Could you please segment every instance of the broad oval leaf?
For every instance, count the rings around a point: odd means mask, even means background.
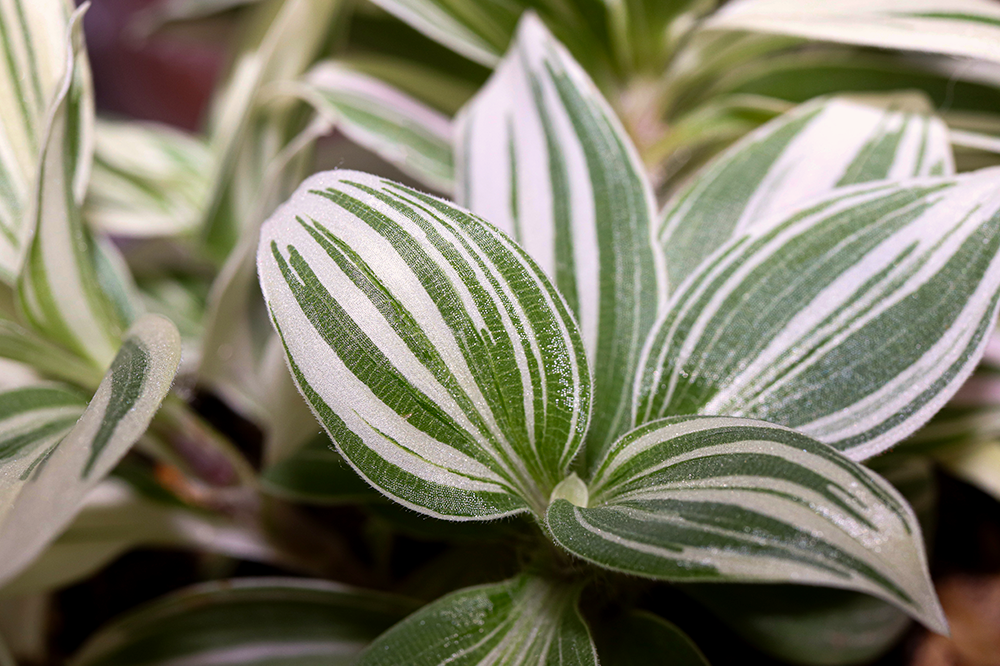
[[[5,55],[0,66],[0,278],[11,283],[19,272],[34,229],[31,212],[39,180],[40,157],[53,110],[67,93],[74,77],[73,47],[68,38],[71,22],[72,3],[65,0],[10,0],[0,4],[0,39]],[[78,162],[68,175],[67,187],[82,195],[80,188],[86,185],[87,166]],[[84,125],[89,111],[86,105],[75,105],[72,110],[75,124]],[[86,131],[76,135],[76,150],[85,153]]]
[[[1000,170],[986,170],[966,177],[861,186],[840,190],[791,214],[759,223],[712,255],[675,295],[644,349],[643,370],[636,378],[635,424],[667,416],[698,413],[750,417],[793,427],[860,460],[883,451],[917,429],[958,389],[982,355],[996,314],[1000,272]]]
[[[582,442],[589,416],[590,376],[578,330],[561,296],[531,259],[509,238],[483,221],[446,202],[379,178],[354,172],[331,172],[310,177],[263,227],[257,265],[264,296],[285,346],[295,381],[342,454],[366,480],[391,498],[430,515],[459,519],[496,517],[530,509],[542,516],[551,488],[563,477]]]
[[[180,357],[180,339],[175,327],[167,320],[154,314],[140,319],[127,334],[114,362],[84,411],[82,400],[63,390],[25,388],[16,393],[0,394],[0,401],[8,401],[7,419],[0,425],[5,441],[0,482],[0,530],[5,536],[0,542],[0,583],[11,578],[32,561],[81,508],[85,496],[104,477],[146,429],[171,385]]]
[[[460,666],[503,664],[510,666],[598,666],[598,659],[588,629],[577,608],[580,587],[529,575],[523,575],[501,583],[464,589],[446,596],[421,609],[379,637],[359,658],[356,666],[437,666],[445,663]]]
[[[183,590],[148,605],[110,624],[87,642],[71,663],[75,666],[144,666],[186,664],[259,664],[297,666],[347,666],[355,663],[356,655],[373,639],[416,606],[407,600],[373,592],[357,590],[324,581],[280,578],[244,578],[205,584]]]
[[[329,117],[343,134],[356,143],[371,150],[403,171],[438,191],[450,193],[454,186],[454,168],[452,154],[452,124],[449,118],[388,84],[373,77],[353,71],[332,61],[325,61],[315,66],[306,76],[303,84],[295,86],[300,95],[321,113]]]
[[[555,539],[570,552],[607,568],[648,577],[677,581],[787,582],[845,588],[870,593],[899,606],[937,632],[947,627],[928,574],[919,523],[901,495],[880,477],[827,446],[795,431],[763,422],[723,417],[681,417],[644,425],[615,443],[594,476],[587,508],[559,499],[549,507],[548,525]]]
[[[670,285],[678,286],[708,256],[731,238],[743,234],[754,224],[791,209],[805,201],[831,192],[835,188],[869,181],[955,174],[947,127],[928,113],[897,108],[906,105],[919,107],[921,101],[897,96],[885,100],[837,98],[808,102],[783,115],[742,139],[698,174],[690,185],[668,204],[662,216],[657,238],[665,253]]]
[[[575,313],[593,369],[595,385],[594,411],[587,446],[588,464],[599,458],[605,447],[629,428],[629,382],[634,375],[641,345],[654,322],[664,290],[662,260],[650,241],[655,202],[642,164],[625,130],[590,78],[533,13],[523,16],[514,42],[489,82],[458,116],[456,132],[458,166],[456,191],[461,203],[498,226],[516,240],[550,276]]]
[[[1000,54],[995,47],[1000,34],[1000,6],[989,0],[836,0],[741,0],[729,4],[714,15],[704,26],[707,30],[737,30],[789,35],[816,40],[922,52],[1000,62]]]

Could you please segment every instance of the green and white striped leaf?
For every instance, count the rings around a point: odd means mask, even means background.
[[[357,666],[436,666],[443,664],[466,666],[501,664],[508,666],[597,666],[598,660],[588,629],[577,608],[579,587],[528,575],[524,575],[501,583],[465,589],[450,594],[424,607],[378,638],[358,659]]]
[[[126,335],[119,352],[89,405],[78,395],[59,388],[27,388],[2,395],[8,417],[1,426],[4,440],[0,492],[0,530],[5,536],[0,542],[0,583],[10,579],[30,563],[77,514],[87,494],[143,434],[169,388],[179,362],[180,342],[175,326],[162,317],[150,315],[140,319]]]
[[[450,203],[366,174],[343,171],[314,175],[271,217],[262,230],[257,262],[263,293],[285,347],[295,381],[342,454],[359,473],[384,494],[423,513],[454,519],[492,518],[532,509],[541,516],[552,488],[562,479],[582,443],[590,412],[590,377],[580,335],[563,299],[533,261],[505,234]]]
[[[565,297],[579,322],[588,356],[594,364],[595,404],[587,451],[588,463],[597,459],[606,446],[629,427],[629,383],[635,372],[640,347],[655,319],[662,290],[663,268],[650,240],[655,203],[644,169],[625,131],[591,80],[533,13],[523,17],[513,45],[484,89],[462,111],[457,122],[458,192],[461,203],[507,232],[539,263]]]
[[[682,417],[643,425],[616,442],[595,472],[586,507],[559,498],[550,505],[547,521],[553,537],[567,550],[601,566],[637,575],[674,581],[789,582],[853,589],[875,595],[897,605],[937,632],[947,627],[929,577],[919,523],[902,496],[888,482],[834,450],[798,432],[764,422],[724,417]]]
[[[527,0],[501,0],[497,2],[482,3],[471,0],[374,0],[376,4],[431,38],[450,48],[473,61],[489,66],[495,65],[506,48],[513,33],[519,16],[528,4]]]
[[[107,478],[88,494],[78,515],[62,534],[26,569],[4,586],[0,594],[5,596],[29,594],[60,588],[90,576],[124,553],[136,547],[190,548],[246,560],[282,565],[282,559],[261,533],[252,527],[242,525],[226,517],[155,501],[140,496],[126,482],[115,478]]]
[[[73,77],[66,74],[73,58],[68,36],[71,20],[72,4],[66,0],[4,0],[0,5],[0,46],[4,53],[0,70],[0,278],[10,284],[18,274],[34,229],[31,212],[39,180],[40,158],[53,111],[65,95]],[[78,161],[71,175],[75,192],[86,185],[86,165]],[[83,125],[88,111],[86,104],[73,106],[76,125]],[[79,141],[75,149],[81,154],[85,153],[86,132],[76,137]]]
[[[1000,62],[1000,52],[995,48],[1000,35],[1000,6],[990,0],[869,0],[740,0],[728,4],[706,22],[704,29],[750,31],[787,35],[815,40],[930,53],[996,62]]]
[[[209,176],[213,167],[213,158],[205,142],[198,138],[167,126],[143,122],[99,120],[96,125],[94,164],[83,216],[92,227],[108,234],[139,237],[179,235],[193,231],[203,218],[209,192]]]
[[[123,319],[116,292],[125,290],[115,285],[114,271],[110,270],[81,218],[82,191],[76,192],[73,175],[90,171],[91,154],[89,137],[92,133],[92,97],[88,70],[82,39],[82,17],[78,11],[73,24],[74,58],[67,73],[42,146],[41,163],[31,222],[34,232],[22,272],[17,281],[18,303],[26,322],[39,333],[102,368],[107,367],[114,355],[128,322]]]
[[[0,318],[0,357],[22,363],[47,376],[70,383],[89,390],[95,389],[103,377],[103,373],[87,362],[63,348],[48,342],[32,332],[7,319]]]
[[[330,33],[341,0],[265,0],[257,3],[249,12],[246,30],[249,38],[235,59],[229,79],[223,86],[211,110],[209,128],[210,148],[215,159],[210,192],[203,222],[203,232],[207,250],[221,261],[235,248],[244,232],[252,233],[268,211],[256,216],[259,196],[274,184],[265,181],[269,164],[301,128],[288,117],[297,115],[285,104],[279,104],[277,109],[262,110],[264,99],[262,92],[269,84],[297,79],[308,70]]]
[[[354,142],[372,151],[410,175],[438,191],[449,193],[454,189],[454,168],[452,154],[452,123],[448,117],[384,82],[370,76],[353,71],[332,61],[324,61],[313,68],[297,88],[301,96],[332,121],[341,132]]]
[[[635,380],[636,425],[667,416],[700,413],[755,418],[792,427],[838,449],[856,461],[871,457],[911,434],[940,408],[970,374],[984,351],[996,314],[1000,272],[1000,170],[985,170],[966,177],[865,185],[839,190],[824,200],[805,205],[802,210],[755,225],[715,253],[681,286],[643,351],[642,371]]]
[[[948,133],[945,123],[922,112],[898,108],[904,106],[929,108],[921,100],[898,96],[880,100],[833,98],[806,103],[751,133],[701,171],[687,188],[668,204],[661,218],[658,240],[664,251],[670,284],[677,287],[705,258],[731,238],[745,233],[753,224],[842,186],[879,180],[955,174]]]
[[[154,602],[110,624],[89,640],[70,663],[74,666],[142,666],[190,664],[281,666],[349,666],[367,643],[415,608],[413,603],[397,597],[350,588],[320,580],[273,578],[241,578],[191,587]]]

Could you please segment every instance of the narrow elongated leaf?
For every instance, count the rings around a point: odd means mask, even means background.
[[[740,0],[729,4],[714,15],[704,26],[710,30],[745,30],[788,35],[818,40],[931,53],[1000,62],[1000,54],[995,47],[1000,34],[1000,7],[989,0],[841,0],[835,2],[820,0]]]
[[[378,79],[353,71],[332,61],[326,61],[317,65],[308,73],[299,93],[320,112],[330,118],[341,132],[354,142],[369,149],[415,178],[440,191],[450,193],[454,186],[454,169],[452,155],[452,125],[449,118]]]
[[[94,165],[83,216],[94,229],[121,236],[154,236],[175,235],[193,231],[203,217],[209,192],[209,177],[214,161],[203,140],[169,127],[150,123],[100,120],[96,125]]]
[[[444,663],[462,666],[501,664],[512,666],[597,666],[598,660],[588,629],[577,609],[578,587],[564,585],[527,574],[502,583],[465,589],[451,594],[423,608],[378,638],[359,658],[357,666],[436,666]]]
[[[31,216],[32,202],[38,184],[40,160],[50,117],[61,96],[66,94],[68,64],[72,62],[72,49],[67,40],[72,4],[66,0],[6,0],[0,4],[0,48],[4,53],[0,66],[0,277],[9,284],[18,274],[34,228]],[[81,179],[85,185],[85,167],[78,163],[80,173],[69,173],[75,189]],[[85,106],[78,106],[73,110],[79,114],[75,121],[79,124],[87,112]],[[85,141],[84,134],[77,139]],[[76,149],[84,151],[79,143]]]
[[[619,440],[601,463],[591,483],[589,503],[584,508],[559,498],[549,508],[548,525],[557,541],[570,552],[608,568],[650,577],[677,581],[796,582],[865,591],[899,606],[939,632],[946,624],[930,582],[918,521],[901,495],[880,477],[826,446],[792,430],[762,422],[724,417],[682,417],[644,425]]]
[[[0,482],[0,530],[6,537],[0,541],[0,581],[8,580],[26,566],[78,512],[86,495],[118,461],[145,430],[170,386],[179,361],[180,343],[175,327],[163,317],[149,315],[137,322],[127,335],[111,367],[85,411],[81,410],[81,398],[70,399],[64,390],[21,389],[27,393],[9,395],[11,422],[4,426],[6,445],[3,450],[3,476]]]
[[[263,227],[257,265],[264,296],[286,348],[295,381],[342,454],[372,485],[391,497],[422,512],[456,519],[494,517],[531,509],[541,513],[552,487],[562,478],[581,445],[589,417],[590,377],[578,330],[560,295],[530,258],[508,237],[465,211],[443,201],[375,177],[353,172],[329,172],[310,177]]]
[[[693,182],[668,204],[661,219],[658,240],[665,253],[670,283],[677,286],[709,255],[730,238],[746,232],[753,224],[842,186],[877,180],[954,174],[954,165],[946,126],[940,120],[918,112],[898,110],[896,106],[917,103],[905,98],[886,99],[882,107],[859,100],[835,98],[810,102],[778,118],[745,137],[697,175]]]
[[[95,389],[104,375],[93,366],[75,355],[56,345],[49,343],[34,333],[25,329],[11,321],[0,318],[0,357],[23,363],[39,372],[56,379],[67,381],[87,389]]]
[[[692,275],[672,300],[644,350],[643,371],[636,380],[636,424],[671,415],[700,413],[750,417],[791,426],[860,460],[885,450],[921,426],[959,387],[981,357],[996,315],[1000,270],[1000,197],[997,193],[1000,171],[988,170],[963,178],[859,186],[838,192],[795,213],[754,225],[746,234],[727,243]]]
[[[488,84],[460,114],[457,127],[459,168],[457,192],[461,202],[511,235],[551,277],[577,317],[589,357],[594,363],[595,393],[594,415],[587,450],[588,462],[596,459],[607,445],[628,428],[629,397],[628,384],[635,371],[639,347],[654,322],[662,285],[662,267],[650,241],[654,200],[641,163],[626,133],[588,76],[532,13],[521,20],[516,40]]]
[[[91,160],[90,143],[80,138],[92,134],[92,96],[82,36],[82,16],[78,11],[72,29],[73,57],[68,63],[63,85],[42,145],[41,162],[31,221],[34,232],[23,271],[18,280],[18,301],[25,318],[32,328],[104,369],[113,357],[128,322],[122,319],[107,281],[114,273],[101,269],[93,238],[83,224],[80,209],[84,192],[75,192],[73,172],[88,171]]]
[[[413,602],[387,595],[352,589],[324,581],[276,578],[242,578],[188,588],[157,601],[109,625],[86,644],[71,663],[75,666],[145,666],[177,664],[324,666],[349,666],[367,643],[414,608]]]
[[[81,511],[63,533],[24,571],[3,587],[2,595],[22,595],[55,589],[88,577],[128,550],[138,547],[192,548],[237,558],[274,564],[282,563],[281,557],[259,532],[252,528],[239,525],[229,519],[174,505],[157,502],[141,497],[122,480],[110,478],[103,481],[86,496]]]
[[[210,122],[210,145],[215,161],[203,231],[210,252],[222,259],[233,250],[245,228],[253,230],[264,217],[254,215],[259,192],[272,184],[262,182],[269,161],[281,151],[288,136],[274,138],[274,134],[285,134],[286,126],[296,124],[288,120],[290,110],[283,108],[261,121],[261,90],[269,83],[296,79],[308,70],[333,25],[333,18],[340,5],[339,0],[267,0],[259,3],[252,9],[248,31],[252,36],[235,60],[231,74],[212,110]]]

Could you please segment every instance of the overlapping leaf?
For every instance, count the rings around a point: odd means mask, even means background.
[[[149,547],[192,548],[246,560],[277,564],[283,560],[259,531],[221,517],[183,507],[154,501],[140,496],[122,479],[110,478],[104,480],[87,495],[77,516],[67,528],[31,565],[3,587],[2,594],[13,596],[36,593],[62,587],[92,575],[130,549],[142,546]]]
[[[793,427],[860,460],[875,455],[911,433],[944,404],[974,368],[983,351],[996,314],[1000,272],[1000,197],[997,193],[998,171],[988,170],[963,178],[861,186],[840,191],[791,215],[755,225],[743,236],[730,241],[697,270],[673,298],[644,351],[643,370],[636,380],[636,424],[671,415],[700,413],[752,417]]]
[[[461,202],[512,236],[544,269],[568,301],[579,322],[587,352],[594,365],[595,404],[587,455],[591,461],[628,426],[629,396],[628,383],[635,370],[639,347],[653,323],[662,289],[662,267],[650,241],[654,202],[641,162],[617,118],[584,71],[532,13],[522,18],[516,40],[488,84],[461,113],[457,123],[458,195]]]
[[[7,319],[0,318],[0,357],[23,363],[48,376],[89,389],[95,389],[104,375],[94,366],[68,351],[41,338],[36,334]]]
[[[216,159],[203,229],[208,250],[221,259],[234,249],[244,228],[253,230],[263,217],[254,215],[260,190],[271,185],[263,182],[270,161],[300,129],[288,116],[294,114],[287,108],[281,108],[261,122],[261,90],[269,83],[295,79],[304,73],[312,63],[331,29],[332,18],[339,7],[339,0],[266,0],[253,7],[251,38],[235,60],[231,74],[212,110],[210,122],[210,147]]]
[[[349,666],[366,644],[413,609],[414,604],[406,600],[381,594],[352,589],[322,581],[275,578],[242,578],[188,588],[147,606],[113,623],[93,637],[81,650],[72,663],[76,666],[147,666],[186,663],[234,664],[261,663],[292,666]]]
[[[454,169],[452,155],[452,126],[449,118],[378,79],[351,70],[332,62],[322,62],[309,72],[300,90],[304,98],[335,122],[338,129],[354,142],[371,150],[412,176],[440,191],[451,192],[454,185]]]
[[[691,639],[676,626],[657,616],[643,611],[631,611],[613,619],[607,624],[602,623],[597,627],[599,652],[602,666],[631,666],[656,663],[669,655],[670,666],[708,666],[708,662]]]
[[[154,236],[175,235],[193,231],[203,217],[209,191],[209,176],[214,162],[206,144],[199,139],[175,129],[150,123],[100,120],[96,125],[94,165],[83,216],[94,229],[121,236]]]
[[[264,296],[286,348],[296,383],[346,459],[375,487],[404,504],[433,515],[461,519],[499,516],[530,509],[542,514],[552,487],[561,480],[581,445],[589,416],[590,378],[580,336],[562,298],[534,262],[508,237],[464,210],[396,184],[353,172],[330,172],[309,178],[263,227],[257,264]]]
[[[587,628],[577,608],[578,588],[527,574],[502,583],[466,589],[450,594],[423,608],[378,638],[359,658],[357,666],[436,666],[443,663],[465,666],[500,664],[512,666],[597,666],[598,659]]]
[[[711,30],[746,30],[789,35],[817,40],[923,52],[1000,62],[1000,56],[995,47],[1000,31],[1000,7],[988,0],[839,0],[835,2],[820,0],[740,0],[729,4],[714,15],[704,27]]]
[[[0,278],[11,283],[19,271],[34,229],[31,213],[39,180],[40,159],[53,109],[67,93],[72,80],[73,50],[67,39],[72,4],[65,0],[6,0],[0,4],[0,41],[4,54],[0,68],[0,203]],[[67,175],[76,194],[81,195],[86,183],[87,162],[75,162]],[[74,114],[73,123],[82,127],[89,112],[86,103],[72,105],[65,113]],[[74,152],[86,153],[87,135],[85,131],[75,136]],[[78,65],[80,75],[77,86],[85,81],[84,65]]]
[[[8,580],[28,564],[77,513],[86,494],[102,479],[146,429],[171,384],[180,356],[180,341],[174,325],[161,317],[150,315],[138,321],[128,333],[112,365],[89,404],[79,395],[57,387],[26,388],[0,394],[4,407],[2,458],[3,477],[0,486],[0,528],[5,536],[0,542],[0,581]]]
[[[22,272],[17,281],[19,305],[28,324],[47,338],[61,344],[100,368],[108,367],[128,323],[123,317],[116,293],[125,289],[115,284],[118,279],[83,223],[80,211],[84,192],[75,186],[81,174],[89,175],[91,161],[90,140],[93,104],[88,67],[82,41],[82,16],[77,12],[71,36],[73,46],[57,101],[54,106],[41,148],[41,160],[30,220],[34,232]]]
[[[739,581],[808,583],[863,591],[893,602],[939,632],[946,625],[928,576],[919,524],[905,500],[886,481],[815,440],[791,430],[763,422],[723,417],[683,417],[641,426],[617,442],[597,469],[586,507],[558,499],[550,506],[547,521],[554,538],[570,552],[603,566],[630,573],[676,581]]]
[[[879,102],[838,98],[813,101],[783,115],[743,139],[699,173],[688,187],[668,204],[658,229],[658,240],[665,253],[670,284],[676,288],[705,258],[732,237],[746,232],[754,223],[774,216],[804,201],[843,186],[877,180],[953,174],[954,169],[947,129],[943,122],[924,113],[897,109],[896,105],[919,105],[919,101],[899,97]]]

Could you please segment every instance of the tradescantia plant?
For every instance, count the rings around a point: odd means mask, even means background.
[[[603,569],[668,581],[797,582],[848,588],[879,596],[941,632],[945,624],[929,584],[919,525],[905,500],[885,481],[858,463],[912,434],[959,386],[983,352],[998,307],[1000,221],[994,169],[955,177],[942,125],[917,114],[835,100],[815,102],[767,126],[726,153],[659,212],[631,141],[588,76],[530,13],[493,77],[458,117],[457,192],[469,210],[384,179],[355,172],[332,172],[309,177],[263,227],[257,261],[262,289],[297,385],[346,461],[383,495],[421,513],[450,520],[490,520],[528,512],[555,553],[532,560],[528,573],[501,584],[458,591],[421,610],[376,640],[359,663],[598,663],[577,605],[581,588]],[[821,172],[808,179],[797,174],[827,141]]]
[[[932,454],[948,469],[989,488],[988,456],[995,448],[990,338],[1000,291],[998,178],[995,103],[996,6],[986,0],[834,3],[740,0],[731,2],[487,3],[471,0],[339,0],[164,0],[133,27],[133,38],[166,21],[227,11],[212,26],[239,24],[237,46],[202,135],[125,119],[96,118],[79,11],[65,0],[0,0],[0,358],[0,635],[21,650],[9,609],[85,579],[137,545],[199,552],[196,582],[231,576],[238,559],[265,563],[280,576],[207,582],[131,611],[91,637],[72,663],[585,664],[705,663],[686,610],[700,606],[763,653],[796,664],[869,662],[898,640],[913,618],[939,633],[948,626],[928,575],[924,538],[933,528]],[[333,129],[383,159],[367,168],[408,183],[349,170],[310,174],[354,158],[317,140]],[[263,432],[259,453],[248,420]],[[73,622],[38,620],[32,630]]]

